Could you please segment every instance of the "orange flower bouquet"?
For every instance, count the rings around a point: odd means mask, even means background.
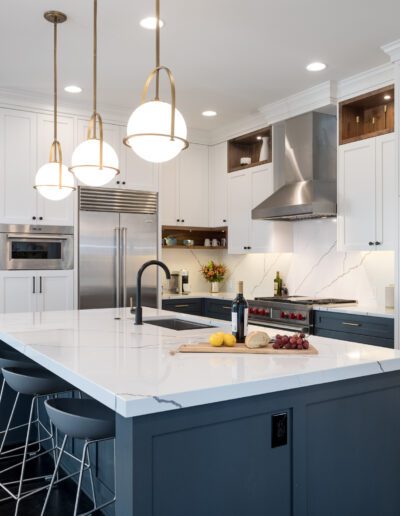
[[[224,280],[225,275],[227,272],[227,268],[223,263],[218,264],[211,260],[206,264],[201,267],[201,272],[203,276],[207,282],[211,283],[211,292],[218,292],[218,284]]]

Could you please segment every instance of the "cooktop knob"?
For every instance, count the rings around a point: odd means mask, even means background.
[[[266,310],[264,309],[258,309],[258,311],[259,315],[264,316],[265,316],[266,312]]]
[[[294,313],[290,313],[290,319],[296,319],[296,314]]]
[[[299,320],[303,320],[305,318],[300,312],[297,316],[298,321]]]

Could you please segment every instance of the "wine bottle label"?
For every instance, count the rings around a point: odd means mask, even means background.
[[[237,312],[232,312],[232,333],[237,332],[237,314],[238,316]]]
[[[244,336],[247,336],[248,330],[248,309],[247,307],[244,311]]]

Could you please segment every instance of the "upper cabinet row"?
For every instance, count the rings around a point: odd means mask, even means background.
[[[228,161],[227,142],[209,147],[202,145],[192,144],[174,160],[162,165],[160,169],[161,224],[167,226],[228,227],[228,251],[232,254],[241,254],[263,252],[283,252],[292,250],[292,225],[288,223],[252,220],[251,215],[252,209],[274,192],[272,163],[268,163],[228,173]]]
[[[40,166],[48,162],[50,147],[53,137],[53,116],[10,109],[0,109],[0,223],[25,224],[72,225],[74,221],[74,207],[76,192],[64,200],[56,202],[47,200],[40,195],[33,187],[36,173]],[[158,166],[146,162],[135,155],[132,150],[122,145],[122,139],[125,134],[125,127],[111,124],[104,124],[104,139],[113,146],[119,156],[121,173],[107,187],[116,187],[149,190],[158,190]],[[64,164],[68,166],[75,146],[86,138],[88,121],[62,115],[58,120],[58,137],[62,146]]]

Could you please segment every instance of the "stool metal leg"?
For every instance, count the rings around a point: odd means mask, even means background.
[[[54,472],[50,483],[48,489],[45,501],[42,509],[41,516],[44,516],[45,512],[51,493],[56,478],[58,478],[58,471],[59,467],[64,451],[68,436],[66,434],[63,439],[60,451],[58,455],[57,461],[56,463]]]
[[[95,508],[97,505],[96,496],[94,486],[93,475],[90,458],[89,447],[88,445],[86,452],[87,457],[87,461],[89,468],[88,467],[89,473],[91,486],[92,494],[92,498],[94,506]]]
[[[0,455],[2,455],[3,451],[4,445],[6,441],[11,425],[14,415],[17,404],[19,399],[20,393],[17,393],[14,402],[8,421],[6,428],[4,432],[2,440],[0,446]]]
[[[19,505],[21,498],[23,483],[24,474],[27,454],[28,450],[30,434],[33,414],[34,410],[35,403],[37,399],[37,395],[32,398],[28,426],[26,436],[24,451],[22,462],[22,464],[19,484],[16,505],[15,512],[15,516],[19,515],[18,514]]]
[[[88,441],[85,441],[83,448],[82,456],[82,460],[80,469],[78,482],[77,491],[73,516],[77,516],[78,507],[80,495],[82,480],[85,463],[85,459],[88,445]]]

